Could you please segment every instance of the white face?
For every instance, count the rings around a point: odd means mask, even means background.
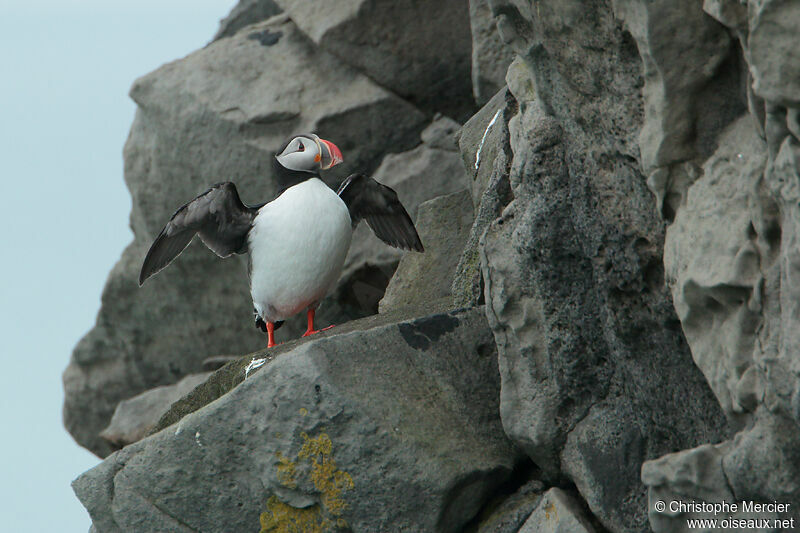
[[[281,153],[275,156],[282,166],[291,170],[309,172],[315,172],[321,168],[320,161],[321,161],[320,146],[316,139],[301,135],[292,139]]]

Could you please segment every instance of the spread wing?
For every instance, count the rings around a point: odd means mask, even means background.
[[[165,267],[187,247],[194,235],[198,234],[205,245],[221,257],[226,257],[234,253],[242,253],[246,251],[247,235],[258,209],[244,205],[233,182],[218,183],[177,210],[154,241],[144,260],[139,277],[140,285],[148,278]]]
[[[395,191],[362,174],[353,174],[342,183],[337,192],[349,209],[352,222],[354,228],[363,218],[378,238],[390,245],[398,248],[423,252],[424,248],[411,219],[399,200]]]

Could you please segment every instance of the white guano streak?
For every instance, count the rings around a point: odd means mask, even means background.
[[[502,110],[503,109],[498,109],[489,123],[486,128],[479,144],[478,149],[476,154],[475,165],[475,170],[479,169],[480,159],[482,149],[486,138],[492,126],[493,126]]]
[[[250,372],[262,366],[266,363],[267,359],[263,358],[259,359],[253,358],[250,362],[245,369],[245,378],[246,380]]]

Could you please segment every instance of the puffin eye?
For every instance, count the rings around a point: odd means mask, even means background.
[[[298,152],[303,152],[305,149],[305,147],[303,143],[301,142],[299,142],[299,145],[297,149]]]

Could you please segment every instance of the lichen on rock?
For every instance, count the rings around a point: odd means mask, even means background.
[[[324,432],[312,438],[304,432],[300,434],[304,441],[294,460],[290,460],[280,452],[276,452],[278,478],[281,484],[290,489],[297,488],[300,476],[311,482],[319,494],[320,502],[304,508],[296,508],[283,502],[275,495],[270,496],[266,504],[268,511],[260,515],[261,533],[323,533],[347,526],[347,522],[341,516],[349,505],[341,493],[355,487],[352,478],[348,473],[338,469],[333,456],[333,446],[329,436]]]

